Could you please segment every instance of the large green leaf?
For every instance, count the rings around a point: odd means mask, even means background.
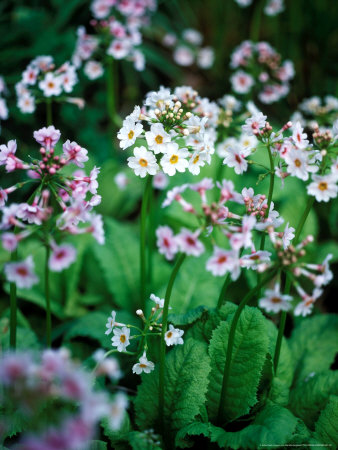
[[[181,447],[187,447],[187,436],[203,435],[209,438],[211,442],[217,443],[220,448],[225,449],[251,449],[255,450],[265,445],[274,448],[274,446],[280,446],[288,442],[297,424],[297,419],[286,408],[270,403],[268,403],[264,409],[258,414],[253,422],[241,430],[236,432],[226,431],[209,423],[205,424],[199,422],[195,422],[183,428],[177,433],[176,444]]]
[[[65,340],[69,340],[76,337],[88,337],[95,340],[99,342],[101,346],[107,349],[111,347],[111,343],[109,338],[105,334],[106,329],[105,325],[107,321],[107,314],[98,311],[89,313],[82,317],[76,320],[76,321],[65,334]]]
[[[328,315],[321,315],[305,318],[295,329],[289,341],[290,348],[292,352],[295,366],[295,373],[293,383],[302,383],[310,374],[325,371],[329,369],[334,360],[337,351],[338,329],[338,316],[332,314]]]
[[[328,371],[313,376],[303,382],[298,384],[296,388],[291,391],[290,398],[290,404],[289,406],[292,412],[298,417],[302,419],[309,428],[313,429],[315,421],[316,421],[321,411],[325,406],[331,394],[338,395],[338,372]]]
[[[338,396],[330,396],[329,402],[325,408],[320,415],[315,427],[316,432],[315,436],[321,443],[326,444],[332,445],[334,448],[338,448]]]
[[[192,339],[187,339],[183,345],[175,347],[166,357],[165,382],[164,380],[165,392],[164,419],[167,430],[175,431],[192,422],[199,413],[200,409],[205,402],[206,394],[208,383],[208,375],[210,370],[209,357],[206,350],[206,345]],[[158,385],[159,373],[158,366],[152,374],[142,376],[142,383],[139,387],[137,396],[135,400],[136,424],[143,430],[154,426],[158,418]]]
[[[268,350],[268,346],[267,327],[266,320],[262,314],[257,308],[245,307],[238,321],[234,343],[224,409],[225,418],[230,421],[248,413],[250,409],[257,401],[257,390],[260,377]],[[208,405],[209,417],[212,421],[217,417],[223,378],[230,327],[233,315],[228,320],[221,323],[213,333],[209,348],[209,352],[211,359],[211,365],[210,382],[207,396],[208,398]]]

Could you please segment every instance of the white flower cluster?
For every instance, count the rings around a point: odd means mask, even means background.
[[[291,120],[295,122],[299,121],[303,127],[309,128],[313,130],[318,127],[322,131],[326,129],[334,122],[338,119],[338,98],[331,95],[329,95],[322,99],[317,96],[305,99],[300,103],[299,107],[300,111],[297,111],[292,115]]]
[[[274,16],[280,13],[284,10],[285,6],[284,5],[284,0],[267,0],[266,4],[264,8],[264,13],[269,16]],[[247,7],[252,4],[253,0],[235,0],[237,4],[241,7]],[[258,2],[258,0],[255,1]]]
[[[226,139],[222,142],[217,145],[216,149],[218,156],[224,158],[223,163],[229,167],[234,168],[236,174],[241,174],[246,171],[248,167],[248,163],[246,159],[252,152],[256,146],[258,142],[257,138],[255,136],[251,136],[244,133],[243,132],[239,138],[231,137]]]
[[[2,120],[6,120],[8,117],[8,110],[6,102],[3,96],[6,92],[6,85],[4,80],[2,76],[0,76],[0,121]]]
[[[59,97],[63,94],[70,103],[77,103],[79,107],[83,107],[83,101],[66,96],[72,92],[78,80],[75,66],[67,62],[56,69],[52,56],[39,56],[30,62],[23,73],[21,81],[16,84],[17,101],[17,105],[22,113],[34,113],[36,106],[36,101],[40,101],[44,99]]]
[[[138,176],[144,177],[148,174],[154,175],[161,171],[172,177],[177,172],[183,172],[187,170],[196,175],[200,173],[200,168],[211,162],[211,156],[215,151],[214,146],[216,138],[216,127],[219,108],[216,104],[211,102],[206,98],[200,98],[192,88],[183,86],[175,89],[174,94],[167,88],[161,87],[159,91],[153,91],[147,94],[143,107],[136,106],[131,114],[125,118],[123,125],[117,136],[120,141],[120,147],[124,150],[137,144],[134,148],[134,156],[128,158],[128,164]],[[142,122],[149,125],[149,130],[145,130]],[[139,145],[143,141],[144,145]]]
[[[168,33],[163,37],[162,42],[165,46],[173,49],[173,58],[176,63],[181,66],[186,67],[196,64],[199,68],[208,69],[213,65],[214,59],[214,50],[211,46],[202,47],[203,37],[201,33],[194,29],[184,29],[180,37],[179,37],[173,33]]]

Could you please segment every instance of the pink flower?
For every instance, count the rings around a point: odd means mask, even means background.
[[[202,242],[198,240],[199,231],[193,233],[189,229],[182,228],[180,232],[176,237],[176,238],[180,251],[189,255],[195,256],[197,257],[201,255],[205,250],[205,248]]]
[[[5,205],[8,198],[8,196],[6,190],[5,190],[0,187],[0,207],[3,207]]]
[[[52,252],[49,258],[49,262],[48,263],[49,267],[52,271],[59,272],[69,267],[76,259],[76,252],[75,248],[71,245],[65,244],[58,246],[54,243],[52,246]]]
[[[206,270],[210,271],[214,276],[223,276],[230,271],[232,280],[236,280],[240,273],[240,269],[239,262],[238,253],[232,250],[225,250],[215,246],[213,254],[208,260],[206,266]]]
[[[16,262],[11,262],[6,264],[4,270],[7,280],[16,284],[18,288],[27,288],[27,289],[31,288],[34,284],[38,283],[39,279],[38,278],[33,271],[34,267],[34,263],[32,257],[33,256],[28,256],[24,261]]]
[[[1,235],[2,244],[3,248],[8,251],[11,252],[13,252],[17,247],[19,238],[13,233],[7,232],[6,232]]]
[[[230,79],[232,86],[233,91],[240,94],[245,94],[249,92],[254,84],[254,80],[251,75],[248,74],[241,70],[239,70],[232,75]]]
[[[164,255],[168,260],[172,260],[178,251],[178,244],[171,228],[167,226],[161,226],[156,229],[157,242],[157,246],[159,250],[159,253]]]
[[[93,236],[99,244],[103,245],[105,241],[105,237],[104,233],[102,216],[98,214],[93,214],[90,219],[91,225],[87,231],[91,232]]]
[[[33,135],[35,139],[39,144],[48,149],[51,147],[55,147],[56,144],[59,140],[61,135],[60,130],[54,129],[56,128],[52,125],[48,127],[44,127],[37,131],[34,131]]]
[[[83,168],[84,166],[84,162],[88,161],[88,159],[89,159],[87,155],[88,151],[80,146],[75,142],[70,142],[70,140],[67,140],[63,145],[63,151],[66,157],[68,163],[69,162],[74,162],[78,167]]]

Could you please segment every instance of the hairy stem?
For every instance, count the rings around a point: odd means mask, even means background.
[[[251,290],[244,298],[239,305],[235,313],[231,324],[228,341],[223,377],[218,414],[218,423],[223,423],[224,417],[224,412],[225,402],[227,391],[229,377],[230,375],[231,361],[234,343],[236,330],[239,319],[242,312],[244,308],[260,289],[268,282],[272,279],[275,274],[275,271],[265,277],[258,283],[256,287]]]
[[[165,431],[164,420],[164,385],[165,363],[165,353],[166,351],[165,334],[167,330],[167,324],[169,305],[173,285],[179,270],[184,260],[186,255],[182,253],[178,257],[170,277],[167,287],[165,295],[165,300],[163,308],[162,329],[161,333],[160,354],[159,379],[159,416],[161,427],[162,435]]]
[[[286,315],[287,315],[286,311],[282,311],[280,321],[278,333],[276,342],[274,358],[274,367],[275,375],[277,375],[277,372],[280,355],[281,348],[285,327],[286,319]],[[313,205],[315,197],[309,197],[308,201],[302,216],[301,217],[297,226],[294,240],[293,245],[297,245],[302,231],[305,223]],[[291,285],[291,280],[288,276],[286,280],[285,291],[285,295],[288,295],[290,293]]]
[[[140,236],[140,295],[141,307],[143,310],[145,306],[146,296],[146,279],[147,275],[146,264],[146,229],[147,213],[149,201],[150,193],[152,186],[152,176],[148,175],[146,182],[142,199],[141,213]]]
[[[270,165],[270,172],[271,170],[270,177],[269,190],[268,195],[268,199],[267,206],[268,206],[266,214],[268,216],[269,214],[272,200],[274,187],[275,174],[273,157],[272,156],[270,145],[267,146],[267,147]],[[265,245],[265,239],[266,235],[264,232],[262,235],[260,246],[260,250],[263,250]]]
[[[46,244],[46,249],[45,270],[45,289],[46,311],[46,343],[47,347],[51,348],[51,327],[52,329],[51,320],[51,309],[50,302],[49,281],[49,264],[48,266],[50,252],[50,248],[48,244]]]

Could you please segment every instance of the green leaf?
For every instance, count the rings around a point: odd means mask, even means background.
[[[75,324],[65,333],[65,340],[70,340],[75,337],[83,336],[91,338],[98,341],[103,348],[109,349],[111,346],[110,338],[105,335],[107,318],[107,314],[100,312],[92,312],[76,320]]]
[[[141,432],[135,431],[128,433],[127,437],[126,437],[131,446],[133,450],[160,450],[163,448],[158,440],[158,437],[156,436],[157,439],[154,439],[153,434],[150,430],[146,432]]]
[[[267,327],[265,318],[257,308],[245,307],[241,314],[238,322],[235,336],[226,397],[224,410],[226,418],[230,421],[248,413],[250,409],[257,401],[257,389],[268,349]],[[217,329],[213,333],[209,348],[209,352],[211,359],[211,365],[210,382],[208,392],[208,403],[209,419],[214,420],[218,413],[220,397],[222,386],[227,347],[232,316],[230,316],[227,321],[221,322]]]
[[[205,344],[188,338],[182,346],[178,346],[168,353],[166,359],[165,382],[164,380],[165,392],[164,419],[167,430],[176,431],[194,420],[199,413],[200,409],[204,403],[208,384],[208,375],[210,370],[209,357],[207,353]],[[140,429],[145,429],[153,427],[158,418],[158,377],[159,379],[158,367],[151,374],[142,376],[142,383],[139,387],[137,396],[135,402],[136,422]]]
[[[203,314],[208,311],[208,308],[204,306],[200,306],[198,307],[188,311],[187,313],[181,314],[170,314],[168,317],[168,321],[176,326],[182,326],[191,324],[195,322],[199,319],[200,319]]]
[[[90,442],[89,446],[89,450],[107,450],[107,445],[104,441],[98,440],[94,440]]]
[[[330,396],[329,402],[325,408],[320,415],[315,428],[316,431],[315,436],[321,443],[330,444],[337,448],[338,446],[338,396]]]
[[[34,332],[30,329],[21,327],[17,327],[16,333],[17,345],[17,350],[38,350],[40,347],[38,340]],[[8,320],[3,318],[0,322],[0,330],[3,330],[0,335],[0,348],[3,350],[8,350],[10,346],[9,345],[9,338],[10,340],[9,332],[9,328],[7,325],[5,331],[3,326],[2,327],[3,320]]]
[[[325,406],[330,395],[338,395],[338,372],[326,371],[328,372],[321,373],[307,379],[303,383],[299,383],[297,387],[291,391],[290,398],[290,404],[289,406],[292,412],[298,417],[302,419],[309,428],[313,429],[315,421],[316,421],[321,411]]]
[[[329,315],[321,315],[304,318],[295,329],[289,341],[290,348],[292,352],[295,366],[294,384],[301,383],[313,372],[318,373],[329,369],[334,360],[337,351],[338,327],[338,316],[331,314]]]
[[[178,432],[176,440],[177,445],[186,444],[186,436],[204,435],[209,438],[211,442],[217,443],[220,448],[225,449],[251,449],[255,450],[264,445],[273,447],[278,445],[280,446],[288,442],[297,424],[297,419],[285,408],[268,402],[266,407],[258,414],[253,422],[241,430],[236,432],[226,431],[209,423],[207,424],[196,422],[185,427]]]

